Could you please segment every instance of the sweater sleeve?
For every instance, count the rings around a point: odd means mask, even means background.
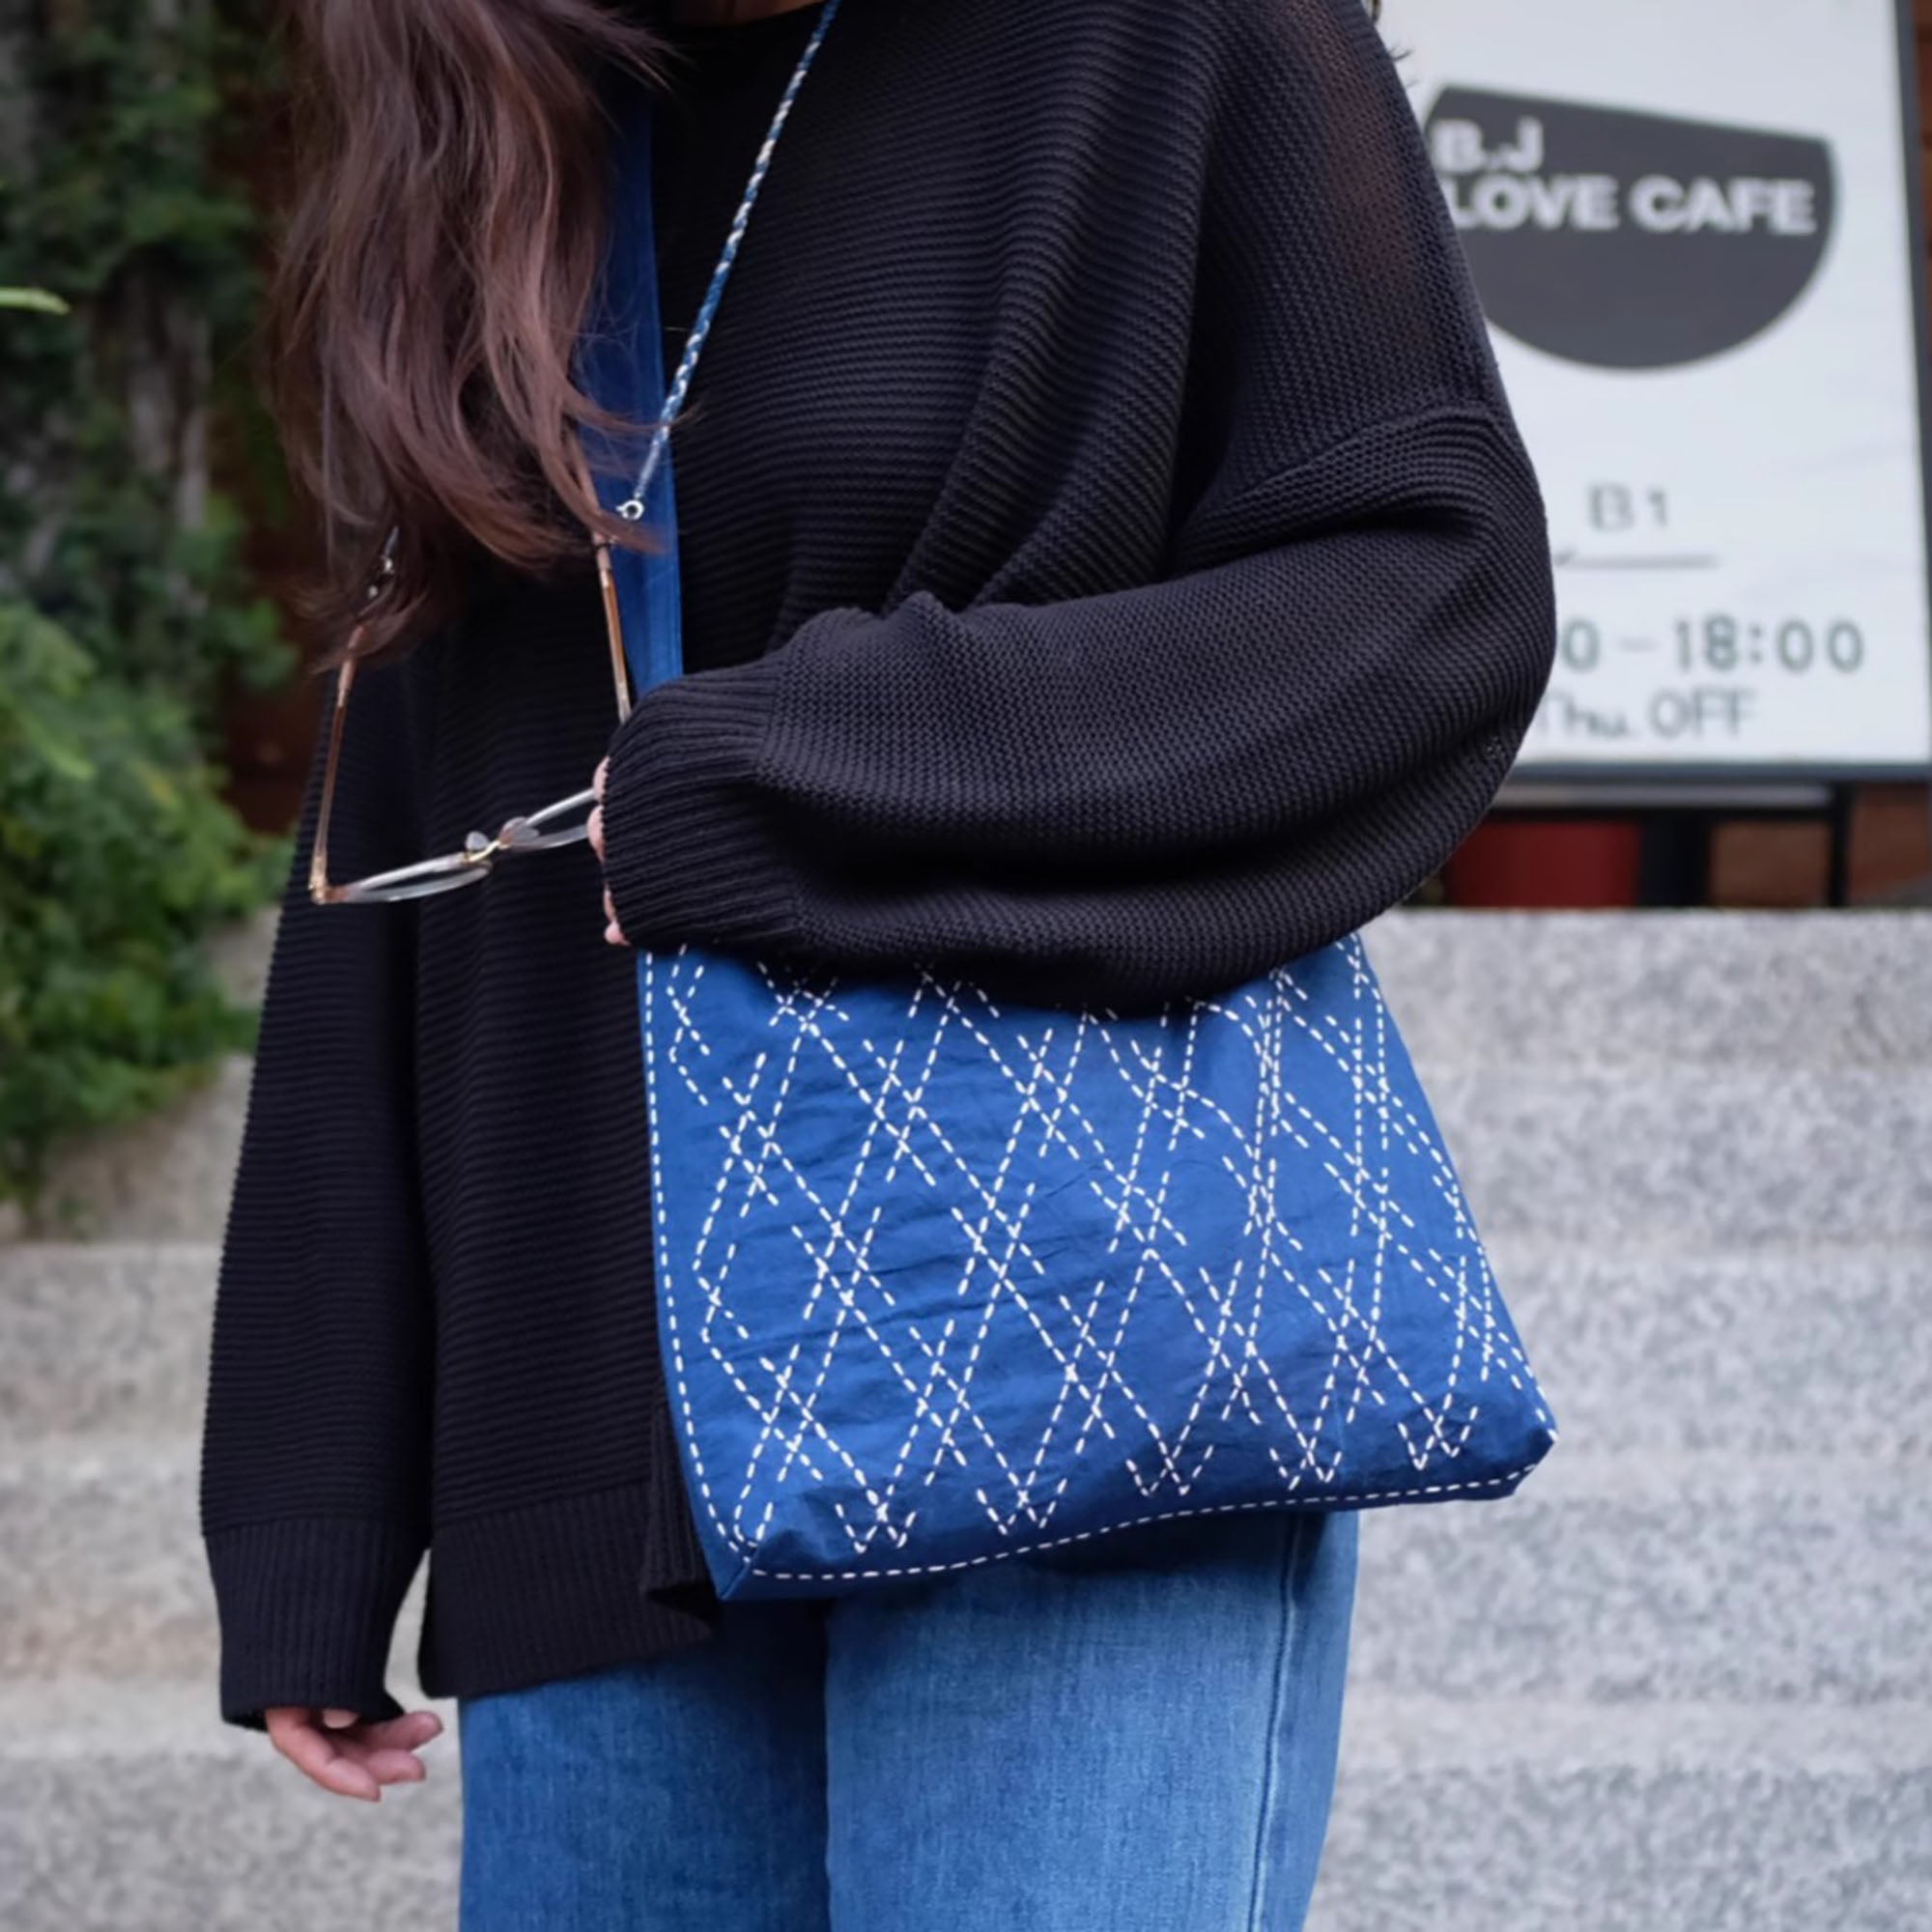
[[[201,1515],[221,1626],[220,1708],[228,1721],[257,1726],[270,1705],[337,1706],[378,1719],[401,1709],[383,1685],[393,1622],[426,1541],[431,1358],[427,1274],[417,1198],[412,1112],[413,921],[406,907],[314,907],[305,891],[320,781],[320,748],[274,946],[242,1147],[220,1267],[203,1442]],[[351,702],[331,845],[338,878],[419,859],[401,671],[363,671]]]
[[[886,611],[828,610],[764,657],[656,687],[613,741],[607,816],[610,882],[622,927],[637,944],[697,943],[861,970],[922,963],[1027,998],[1130,1009],[1239,981],[1347,934],[1415,889],[1479,822],[1515,755],[1549,675],[1556,629],[1543,502],[1499,382],[1477,303],[1402,83],[1358,0],[1211,0],[1198,14],[1223,43],[1200,224],[1189,385],[1175,461],[1172,555],[1158,581],[1058,603],[945,606],[922,592]]]

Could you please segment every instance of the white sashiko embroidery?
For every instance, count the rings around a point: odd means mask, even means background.
[[[1353,1506],[1507,1492],[1554,1442],[1554,1428],[1501,1298],[1461,1187],[1358,937],[1214,999],[1181,1003],[1149,1018],[1003,1007],[968,985],[921,974],[883,983],[781,972],[691,951],[653,956],[640,979],[652,1113],[658,1294],[699,1524],[726,1594],[775,1593],[953,1569],[1158,1519],[1274,1506]]]

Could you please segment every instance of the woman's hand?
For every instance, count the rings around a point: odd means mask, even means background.
[[[601,865],[605,858],[604,827],[602,806],[607,781],[609,762],[608,756],[597,766],[593,779],[593,787],[599,803],[590,815],[588,822],[589,841]],[[609,944],[623,946],[629,944],[620,927],[611,895],[607,886],[603,895],[603,906],[607,923],[604,936]]]
[[[440,1719],[430,1711],[416,1711],[389,1720],[366,1723],[351,1711],[299,1707],[272,1707],[264,1714],[270,1738],[277,1750],[321,1788],[347,1797],[378,1802],[384,1785],[422,1781],[428,1773],[417,1752],[443,1730]]]

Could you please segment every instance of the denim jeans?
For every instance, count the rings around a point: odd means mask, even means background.
[[[647,1662],[464,1701],[459,1711],[465,1802],[462,1932],[1298,1932],[1315,1881],[1334,1780],[1360,1521],[1354,1513],[1292,1513],[1168,1524],[915,1585],[823,1603],[728,1606],[710,1644]]]

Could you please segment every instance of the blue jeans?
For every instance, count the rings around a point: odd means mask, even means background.
[[[712,1643],[649,1662],[465,1701],[460,1710],[465,1805],[462,1932],[1298,1932],[1314,1887],[1334,1780],[1358,1544],[1357,1515],[1296,1513],[1166,1524],[954,1577],[826,1603],[727,1606]]]

